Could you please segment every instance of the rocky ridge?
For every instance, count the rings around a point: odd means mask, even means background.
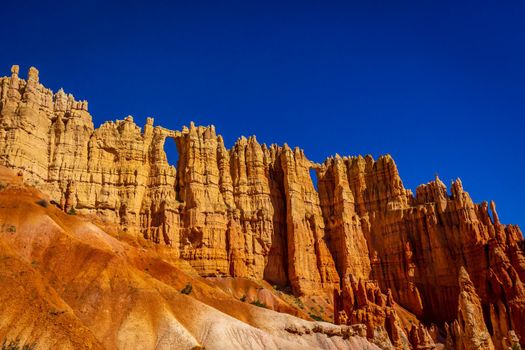
[[[469,332],[457,327],[458,306],[472,299],[476,300],[475,319],[484,324],[495,348],[504,349],[511,334],[525,340],[525,262],[523,237],[519,227],[500,223],[494,202],[474,204],[459,179],[451,183],[451,194],[439,178],[418,187],[415,195],[404,187],[393,159],[387,155],[375,160],[371,157],[331,157],[321,164],[311,162],[300,148],[259,144],[255,137],[241,137],[229,151],[213,126],[190,126],[178,131],[156,126],[150,117],[142,129],[130,117],[94,127],[86,101],[79,101],[61,90],[54,93],[39,82],[39,72],[30,68],[27,80],[19,78],[19,66],[13,66],[10,77],[0,78],[0,164],[20,172],[26,180],[47,194],[64,210],[93,215],[130,233],[171,248],[175,256],[186,261],[202,276],[248,277],[280,286],[289,286],[295,295],[334,295],[335,321],[339,323],[366,323],[369,338],[383,335],[394,348],[433,348],[438,336],[432,337],[431,323],[437,324],[443,336],[447,324],[452,323],[449,339],[459,339]],[[423,323],[411,329],[402,325],[393,307],[394,302],[413,314]],[[169,165],[163,148],[167,137],[175,140],[179,155],[177,166]],[[318,180],[317,191],[310,176],[310,169],[315,169]]]

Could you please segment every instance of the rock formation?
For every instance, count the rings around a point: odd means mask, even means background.
[[[342,292],[334,291],[334,311],[336,315],[335,324],[365,324],[367,328],[367,337],[378,343],[382,344],[382,348],[389,349],[406,349],[410,348],[408,334],[413,335],[403,329],[402,323],[394,307],[394,303],[390,289],[387,295],[382,293],[376,282],[362,279],[358,280],[351,275],[343,283]],[[420,345],[424,343],[427,339],[419,339],[429,334],[422,328],[420,333],[416,333],[412,337],[415,343],[414,348],[422,348]],[[434,343],[431,339],[428,341],[429,349],[433,348]]]
[[[0,165],[0,342],[2,349],[58,349],[62,350],[119,349],[194,350],[198,349],[221,350],[239,349],[262,350],[333,350],[337,349],[358,350],[380,350],[377,346],[365,338],[364,325],[341,326],[323,322],[305,320],[303,316],[289,305],[266,283],[244,278],[205,278],[180,269],[185,263],[178,259],[168,259],[160,252],[118,240],[81,215],[68,215],[48,202],[40,191],[24,184],[20,176]],[[247,300],[240,300],[230,291],[252,289],[254,285],[260,286],[259,295],[267,295],[265,300],[274,302],[264,307],[253,305]],[[296,311],[295,316],[285,313],[287,308]],[[226,282],[229,288],[222,289],[220,285]]]
[[[491,350],[495,348],[484,320],[482,308],[480,300],[466,270],[461,266],[459,278],[460,291],[458,309],[458,319],[454,321],[452,325],[448,330],[448,344],[452,345],[451,349],[464,350],[470,349]]]
[[[525,337],[525,244],[519,227],[500,223],[494,202],[474,204],[459,179],[452,183],[450,195],[439,178],[417,188],[415,195],[404,187],[393,159],[388,154],[375,160],[371,157],[332,157],[320,164],[310,161],[299,148],[259,144],[255,137],[241,137],[229,151],[214,128],[191,125],[179,131],[154,126],[150,117],[142,130],[130,117],[114,122],[108,122],[95,129],[85,101],[79,101],[61,90],[55,93],[40,84],[38,70],[30,68],[27,80],[19,78],[19,66],[13,66],[11,77],[0,78],[0,164],[21,172],[25,179],[47,194],[65,210],[93,215],[130,233],[171,248],[175,256],[187,261],[202,276],[229,276],[262,279],[279,286],[290,286],[295,295],[333,295],[334,289],[343,296],[340,318],[352,320],[353,315],[345,305],[355,305],[349,295],[349,276],[365,286],[372,285],[380,291],[391,291],[390,298],[427,324],[433,322],[441,326],[456,319],[458,302],[462,300],[462,288],[457,282],[463,274],[458,267],[463,266],[477,295],[487,329],[496,348],[503,348],[513,331],[523,341]],[[169,165],[163,146],[168,137],[175,140],[179,154],[178,164]],[[430,344],[425,331],[403,329],[404,338],[416,339],[417,344]],[[371,304],[379,306],[381,318],[389,318],[380,293]],[[398,328],[392,315],[388,333],[391,339]],[[315,169],[318,180],[317,191],[310,176],[310,169]]]

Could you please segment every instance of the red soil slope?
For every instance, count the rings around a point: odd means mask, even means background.
[[[358,334],[357,328],[336,326],[321,322],[313,322],[256,306],[240,301],[232,291],[247,290],[248,297],[260,298],[251,292],[254,282],[247,280],[206,280],[185,271],[153,250],[147,250],[115,238],[84,217],[65,214],[48,202],[43,194],[23,184],[19,177],[2,167],[0,173],[0,327],[0,339],[19,339],[23,343],[35,343],[37,349],[190,349],[204,347],[208,349],[236,349],[240,348],[261,349],[378,349]],[[287,303],[265,285],[263,301],[278,309],[304,318],[308,316]],[[180,292],[188,283],[193,287],[189,296]]]

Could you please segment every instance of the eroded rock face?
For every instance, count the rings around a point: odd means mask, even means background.
[[[480,300],[466,270],[462,266],[460,270],[459,281],[460,291],[458,309],[458,319],[454,321],[448,331],[448,342],[450,349],[474,349],[493,350],[494,346],[483,317],[483,312]]]
[[[156,243],[172,247],[174,255],[186,260],[203,276],[223,275],[264,279],[273,284],[291,286],[294,294],[322,294],[331,296],[335,290],[343,295],[342,303],[347,304],[349,276],[366,284],[372,279],[381,292],[391,290],[390,298],[425,322],[442,325],[455,319],[461,289],[457,282],[460,276],[459,266],[464,266],[477,293],[487,328],[495,348],[503,348],[513,331],[521,339],[525,339],[525,261],[523,236],[518,226],[501,224],[494,203],[474,204],[459,179],[452,183],[451,194],[438,178],[417,188],[415,196],[404,187],[392,157],[331,157],[322,164],[312,163],[299,148],[260,145],[254,137],[241,137],[229,151],[214,128],[191,125],[178,131],[155,126],[151,117],[142,129],[130,117],[114,122],[108,122],[95,129],[85,101],[79,101],[61,90],[55,93],[40,84],[38,71],[31,67],[26,80],[19,78],[19,67],[13,66],[11,77],[0,78],[0,163],[21,172],[26,180],[45,192],[65,210],[91,214]],[[169,165],[163,148],[167,137],[175,140],[179,154],[178,164]],[[404,329],[405,336],[423,345],[429,342],[424,331]],[[317,171],[318,191],[310,176],[311,168]],[[350,319],[351,314],[335,316]]]
[[[410,328],[405,328],[396,310],[394,300],[390,288],[384,295],[378,285],[377,281],[358,279],[351,275],[343,283],[342,291],[334,291],[334,311],[336,324],[365,324],[367,328],[367,337],[376,343],[381,344],[382,349],[435,349],[436,345],[428,329],[421,324],[412,324]]]

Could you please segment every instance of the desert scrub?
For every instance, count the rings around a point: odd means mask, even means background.
[[[245,302],[247,297],[245,296],[247,295],[243,295],[240,299],[240,301]]]
[[[297,306],[302,309],[304,309],[304,305],[302,301],[299,298],[295,297],[294,301]]]
[[[192,291],[192,287],[191,283],[188,283],[181,291],[182,294],[189,295]]]
[[[45,208],[49,207],[48,206],[48,204],[47,200],[43,199],[41,199],[36,202],[36,203],[41,206]]]
[[[35,344],[26,344],[20,345],[20,341],[19,339],[7,341],[7,339],[3,339],[2,346],[1,350],[31,350],[35,349]]]
[[[309,314],[309,315],[313,320],[318,321],[324,322],[325,320],[320,316],[310,313]]]
[[[264,303],[257,299],[258,300],[256,300],[250,303],[253,305],[264,308],[268,308],[268,306]]]
[[[287,286],[273,285],[273,289],[279,292],[286,294],[291,294],[291,290],[290,286]]]
[[[15,233],[16,231],[16,226],[12,225],[9,225],[7,228],[7,232],[11,233]]]
[[[57,308],[52,308],[49,310],[49,314],[55,316],[57,316],[61,314],[65,313],[65,311],[56,309]]]
[[[75,215],[77,214],[75,208],[71,207],[73,208],[70,208],[68,212],[66,213],[70,215]]]

